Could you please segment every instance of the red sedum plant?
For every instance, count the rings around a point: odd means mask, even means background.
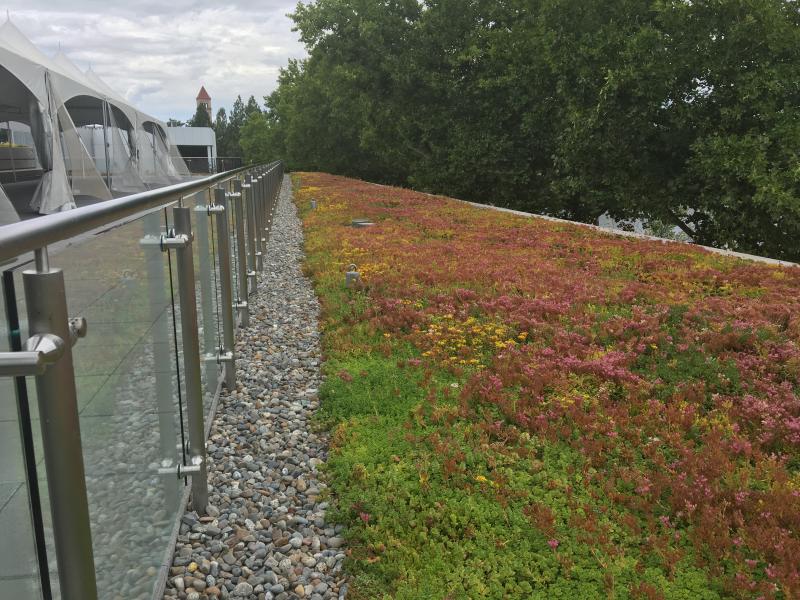
[[[333,323],[325,351],[334,355],[347,347],[345,336],[390,355],[398,348],[413,348],[414,357],[401,366],[422,372],[428,399],[408,416],[407,439],[431,448],[442,478],[473,493],[481,493],[509,506],[519,499],[522,515],[542,539],[541,552],[557,556],[562,574],[574,573],[569,547],[588,547],[604,573],[607,564],[638,547],[642,565],[655,565],[669,579],[687,559],[727,596],[798,599],[800,586],[800,269],[723,256],[690,245],[626,237],[572,224],[478,208],[454,200],[327,175],[303,173],[297,196],[301,208],[315,197],[319,208],[303,211],[311,270],[329,315],[334,301],[325,291],[343,283],[347,265],[356,263],[365,287],[350,293],[351,317]],[[567,499],[559,510],[514,488],[508,470],[491,465],[525,459],[548,471],[541,444],[555,444],[581,457],[547,485]],[[631,597],[662,597],[657,586],[642,579],[625,589]],[[485,451],[487,470],[477,475],[469,470],[470,455]],[[444,392],[435,373],[447,373],[455,383]],[[368,218],[376,225],[354,229],[350,224],[353,218]],[[379,527],[380,515],[362,519],[364,528]],[[431,475],[428,466],[419,476],[423,492]]]

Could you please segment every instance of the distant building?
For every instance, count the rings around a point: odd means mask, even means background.
[[[216,136],[214,130],[209,127],[195,127],[182,126],[168,128],[170,137],[173,141],[191,173],[196,174],[215,173],[217,168],[217,157]],[[211,97],[202,85],[196,99],[197,108],[203,107],[211,119]]]
[[[198,94],[196,99],[197,107],[203,106],[205,109],[209,117],[209,119],[213,121],[212,115],[211,98],[203,85]]]
[[[216,171],[217,153],[215,133],[213,129],[205,127],[168,127],[170,137],[187,165],[190,172],[194,174],[212,173]]]

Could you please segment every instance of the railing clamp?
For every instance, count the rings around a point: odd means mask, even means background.
[[[172,249],[177,249],[184,248],[190,245],[193,240],[193,234],[176,234],[174,230],[170,230],[166,235],[162,235],[160,239],[160,246],[163,252]]]
[[[202,456],[194,456],[190,458],[192,464],[186,465],[179,463],[173,465],[172,460],[168,459],[163,460],[158,470],[159,475],[175,476],[179,479],[182,479],[187,476],[200,473],[203,461]]]
[[[51,334],[36,334],[25,342],[23,351],[0,352],[0,377],[14,377],[40,375],[46,370],[47,366],[58,361],[64,353],[65,347],[64,341],[58,336]]]
[[[213,213],[221,213],[225,211],[225,207],[217,204],[210,204],[206,205],[201,205],[196,207],[195,210],[197,212],[204,212],[210,215]]]
[[[54,364],[63,356],[65,349],[65,341],[57,335],[45,333],[40,333],[32,336],[26,340],[21,351],[0,352],[0,377],[15,377],[40,375],[44,373],[48,365]],[[78,339],[85,337],[87,330],[87,322],[85,318],[80,317],[69,320],[69,338],[70,347],[74,346]]]
[[[78,317],[70,319],[69,324],[70,338],[71,346],[74,346],[78,339],[84,338],[87,334],[88,326],[87,320],[83,317]]]
[[[215,353],[207,353],[203,355],[203,361],[207,363],[215,363],[219,364],[232,361],[233,359],[233,352],[223,352],[220,350]]]
[[[151,235],[145,235],[140,241],[140,246],[158,246],[160,250],[165,252],[171,249],[183,248],[191,244],[193,240],[193,235],[180,234],[176,234],[173,228],[166,233],[159,236]]]

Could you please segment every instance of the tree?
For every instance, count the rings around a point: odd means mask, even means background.
[[[277,89],[266,98],[265,117],[250,129],[264,136],[272,157],[278,151],[291,168],[316,169],[385,182],[589,222],[605,214],[617,220],[641,219],[676,226],[697,242],[783,258],[800,260],[800,113],[800,14],[793,0],[606,0],[318,0],[298,5],[292,17],[310,56],[305,61],[291,61],[280,73]],[[239,100],[240,128],[258,106]]]
[[[226,144],[226,150],[229,156],[242,156],[239,142],[241,129],[247,120],[247,116],[244,102],[239,94],[233,105],[228,120]]]
[[[650,3],[618,0],[599,7],[577,0],[556,2],[539,19],[546,32],[558,31],[560,42],[543,55],[563,82],[559,85],[563,115],[562,128],[553,157],[558,173],[551,186],[568,206],[578,207],[566,216],[591,217],[606,212],[617,218],[647,218],[673,223],[699,243],[780,257],[800,257],[800,248],[793,248],[792,239],[800,230],[800,177],[798,172],[800,73],[800,16],[787,0],[755,0]]]
[[[167,122],[167,126],[170,127],[182,127],[186,126],[186,122],[178,120],[173,118],[169,118]]]
[[[256,113],[261,113],[261,109],[258,103],[255,99],[255,97],[251,95],[248,100],[244,110],[246,118],[248,118]]]
[[[203,104],[199,104],[194,115],[190,120],[188,124],[191,127],[212,127],[212,124],[206,108]]]
[[[224,108],[220,108],[217,112],[213,127],[216,135],[217,145],[217,152],[218,156],[232,156],[229,152],[229,128],[227,114]]]
[[[234,102],[230,115],[230,125],[238,131],[245,123],[247,116],[245,109],[245,105],[240,94]]]
[[[260,112],[262,111],[252,112],[240,133],[240,144],[243,154],[244,162],[250,164],[268,162],[281,156],[275,153],[272,138],[273,136],[268,124],[266,116]]]

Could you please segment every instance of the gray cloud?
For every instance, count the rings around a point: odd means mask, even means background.
[[[194,113],[194,97],[202,84],[211,94],[214,110],[220,107],[230,108],[237,94],[247,97],[253,95],[259,100],[275,88],[279,68],[285,65],[288,58],[303,57],[305,53],[286,15],[294,9],[295,2],[283,0],[247,0],[222,4],[217,1],[168,0],[119,3],[96,0],[34,0],[30,1],[12,0],[6,6],[14,23],[46,54],[53,55],[60,45],[65,54],[82,69],[89,66],[113,88],[142,110],[162,119],[173,117],[185,119]]]

